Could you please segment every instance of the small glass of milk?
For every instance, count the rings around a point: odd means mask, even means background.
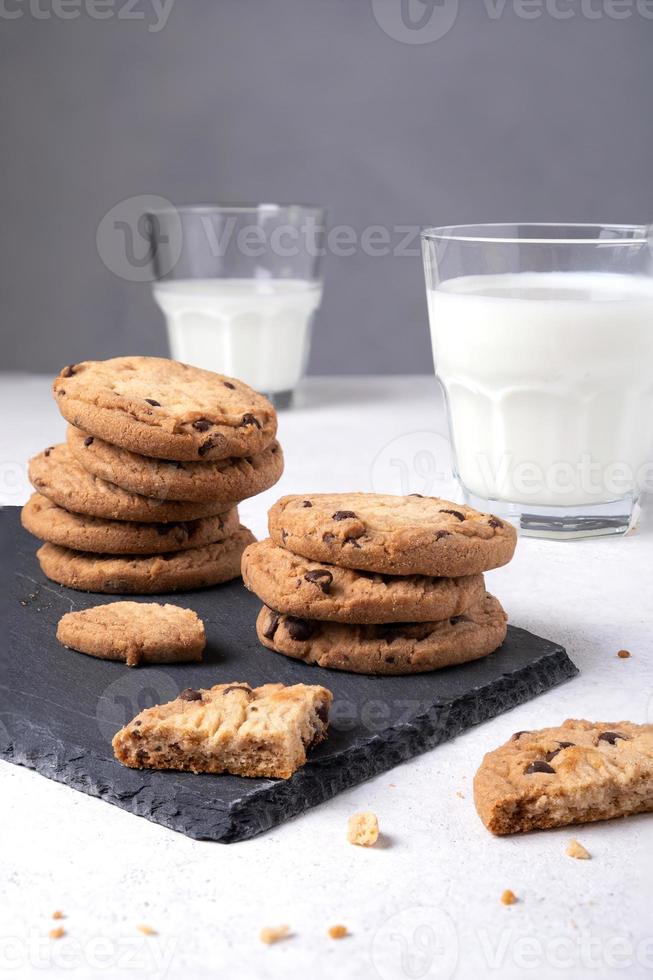
[[[322,296],[321,261],[324,252],[325,212],[318,206],[265,204],[239,206],[192,206],[156,211],[147,215],[155,277],[153,295],[165,315],[170,349],[173,359],[239,378],[271,399],[278,408],[288,407],[307,364],[313,320]]]
[[[436,372],[445,393],[456,474],[467,504],[502,515],[530,535],[565,538],[624,532],[634,525],[641,493],[653,487],[653,250],[646,226],[611,225],[500,224],[433,228],[423,231],[422,240],[432,345]]]

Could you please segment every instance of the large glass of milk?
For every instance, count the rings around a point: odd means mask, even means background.
[[[436,372],[445,392],[457,475],[466,501],[481,509],[500,513],[530,534],[565,537],[622,532],[633,525],[641,492],[653,487],[653,255],[645,227],[584,225],[493,225],[429,229],[422,234],[431,335]]]
[[[153,287],[154,298],[165,315],[170,349],[174,359],[236,377],[269,396],[279,408],[288,406],[306,367],[314,318],[320,304],[322,291],[321,272],[325,218],[322,208],[296,205],[287,206],[262,204],[247,206],[202,206],[170,209],[147,215],[156,280]]]

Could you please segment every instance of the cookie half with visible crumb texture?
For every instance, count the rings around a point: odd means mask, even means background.
[[[169,500],[224,503],[226,507],[258,494],[273,486],[281,477],[284,465],[283,454],[276,440],[255,456],[203,462],[182,462],[157,459],[140,455],[114,445],[69,425],[67,436],[67,445],[78,463],[94,475],[132,492],[162,500]]]
[[[112,444],[142,455],[179,461],[221,459],[233,456],[248,456],[261,452],[275,437],[277,425],[276,413],[270,402],[241,381],[164,358],[131,356],[101,361],[87,361],[65,367],[54,381],[53,390],[61,414],[73,425]]]
[[[71,549],[102,554],[156,554],[190,549],[224,540],[238,529],[239,521],[237,507],[224,514],[184,522],[160,523],[109,520],[69,512],[42,495],[34,493],[21,512],[21,521],[26,530],[42,540]]]
[[[116,757],[124,765],[134,768],[169,769],[211,773],[229,773],[246,776],[287,779],[306,762],[307,752],[326,737],[332,693],[321,686],[269,684],[254,689],[242,681],[199,690],[187,689],[171,702],[144,710],[114,737],[113,746]]]
[[[513,557],[517,538],[515,528],[499,518],[440,498],[357,493],[295,495],[282,497],[269,511],[269,533],[275,543],[299,555],[340,566],[396,575],[458,576],[476,574],[504,565]]]
[[[239,577],[242,552],[255,538],[247,528],[241,528],[224,541],[188,550],[158,555],[119,556],[94,554],[67,549],[47,542],[38,550],[37,555],[43,573],[52,580],[73,589],[108,594],[157,594],[194,589],[223,583]]]
[[[131,601],[118,601],[66,614],[59,620],[56,637],[65,647],[102,659],[125,662],[129,666],[152,664],[201,661],[206,642],[204,625],[194,611],[170,604],[142,603]]]
[[[257,618],[257,633],[260,641],[267,648],[305,662],[328,668],[372,675],[394,675],[420,673],[468,662],[489,655],[503,643],[507,629],[507,617],[498,600],[486,593],[484,598],[461,615],[442,622],[394,623],[375,625],[353,625],[295,618],[264,607]]]
[[[29,479],[38,492],[70,512],[114,520],[162,523],[193,520],[218,514],[223,509],[220,504],[212,503],[159,500],[125,490],[93,475],[79,465],[65,443],[47,449],[31,459],[29,465]]]
[[[251,544],[244,553],[242,568],[244,584],[270,608],[296,617],[354,624],[444,620],[461,614],[484,597],[485,591],[483,575],[476,575],[453,578],[436,578],[424,576],[392,576],[339,567],[302,558],[268,540]]]
[[[516,733],[509,742],[486,755],[474,779],[474,796],[477,809],[483,822],[492,833],[499,835],[599,821],[653,811],[653,725],[638,725],[627,722],[593,722],[582,720],[568,720],[558,727]]]

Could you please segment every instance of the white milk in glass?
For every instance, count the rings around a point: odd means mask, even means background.
[[[446,390],[459,477],[468,491],[480,497],[550,506],[606,503],[636,492],[637,484],[650,475],[653,446],[653,281],[643,277],[603,273],[561,273],[503,274],[454,278],[429,293],[429,312],[436,371]]]
[[[312,320],[321,298],[321,285],[316,282],[293,279],[225,279],[185,279],[156,282],[153,287],[154,297],[166,317],[171,352],[174,359],[238,378],[260,391],[267,393],[287,392],[293,390],[304,372],[308,355]]]

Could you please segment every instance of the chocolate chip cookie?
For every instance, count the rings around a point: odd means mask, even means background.
[[[397,575],[457,576],[475,574],[506,564],[512,558],[516,544],[516,532],[513,526],[493,515],[482,514],[467,506],[432,497],[345,493],[293,495],[281,498],[269,511],[269,532],[275,543],[299,555],[340,566]]]
[[[261,452],[251,457],[233,457],[228,459],[203,462],[182,462],[157,459],[140,455],[113,445],[70,425],[67,435],[67,444],[76,461],[90,473],[134,493],[162,500],[214,502],[226,507],[262,492],[275,484],[282,475],[284,463],[280,444],[275,440]]]
[[[21,520],[24,527],[38,538],[70,549],[103,554],[155,554],[189,549],[221,541],[233,534],[239,527],[238,510],[234,508],[224,514],[184,522],[162,523],[145,523],[97,518],[69,512],[40,494],[34,493],[21,512]]]
[[[46,542],[36,553],[43,573],[52,580],[70,588],[92,592],[111,594],[157,594],[194,589],[222,583],[239,577],[242,552],[254,539],[250,531],[243,527],[221,542],[187,550],[160,555],[126,556],[99,555],[76,551]]]
[[[142,455],[171,460],[209,460],[260,453],[274,439],[277,423],[275,410],[269,401],[241,381],[163,358],[132,356],[100,361],[87,361],[65,367],[54,382],[53,390],[61,414],[73,425],[116,445]]]
[[[163,523],[195,520],[204,517],[214,516],[225,508],[222,504],[212,502],[208,503],[159,500],[127,491],[113,484],[94,476],[78,464],[65,443],[49,448],[31,459],[29,465],[29,479],[38,492],[70,512],[114,520]]]
[[[501,645],[506,635],[506,616],[499,602],[487,593],[483,599],[460,616],[441,622],[370,625],[353,625],[296,618],[263,607],[257,620],[257,634],[262,644],[270,649],[302,661],[324,667],[358,673],[382,675],[419,673],[468,662],[489,655]]]
[[[492,833],[499,835],[598,821],[653,811],[653,725],[638,725],[627,722],[591,722],[583,720],[568,720],[558,727],[516,733],[509,742],[486,755],[475,777],[474,798],[480,818]]]
[[[129,666],[151,663],[200,662],[206,642],[204,625],[194,611],[170,604],[142,603],[131,601],[117,601],[66,614],[60,619],[57,630],[57,639],[68,648],[102,659],[125,662]]]
[[[114,755],[122,764],[134,768],[169,769],[211,773],[230,773],[243,776],[287,779],[306,762],[307,752],[326,737],[332,693],[321,686],[269,684],[254,688],[243,682],[234,682],[205,689],[185,689],[174,701],[146,709],[116,734],[113,740]]]
[[[244,584],[272,609],[295,617],[355,624],[448,620],[463,613],[485,595],[483,576],[479,574],[454,578],[435,578],[417,575],[401,577],[343,568],[302,558],[268,540],[251,544],[243,554],[242,571]]]

